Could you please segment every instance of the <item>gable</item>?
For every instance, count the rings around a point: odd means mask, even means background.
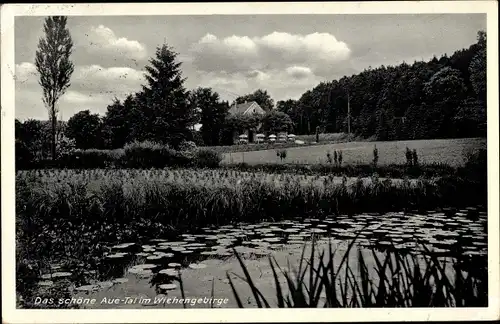
[[[229,113],[233,115],[242,114],[243,114],[252,106],[253,102],[249,102],[245,103],[233,105],[229,110]]]
[[[260,114],[265,114],[265,112],[256,102],[252,102],[252,104],[247,109],[244,113],[245,114],[251,114],[255,113]]]

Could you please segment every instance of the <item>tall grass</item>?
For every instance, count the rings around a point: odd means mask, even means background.
[[[74,226],[68,230],[87,228],[100,228],[108,225],[118,229],[123,225],[125,229],[133,224],[139,229],[154,231],[156,223],[159,229],[209,225],[243,221],[259,221],[263,219],[283,219],[295,217],[324,216],[339,213],[350,214],[367,211],[378,212],[416,208],[429,209],[439,206],[462,206],[482,204],[486,198],[477,193],[482,184],[455,177],[430,180],[420,179],[412,181],[406,180],[394,181],[387,179],[382,181],[377,177],[366,179],[355,179],[342,183],[333,177],[281,175],[261,173],[247,173],[219,170],[90,170],[82,171],[64,170],[56,171],[38,171],[18,172],[16,184],[17,217],[33,230],[59,222],[61,227]]]
[[[360,250],[353,249],[356,240],[352,240],[343,255],[337,255],[330,241],[327,251],[321,251],[318,257],[316,243],[312,242],[309,259],[305,257],[305,244],[298,266],[285,269],[280,268],[275,259],[269,256],[269,261],[274,279],[274,285],[276,289],[275,298],[277,306],[281,308],[296,307],[419,307],[486,307],[488,303],[486,266],[479,264],[473,266],[482,270],[473,272],[459,259],[452,258],[449,264],[439,259],[423,245],[427,253],[425,257],[402,253],[396,250],[387,250],[382,254],[372,249],[370,254],[375,262],[370,266],[364,253]],[[245,276],[235,275],[248,284],[258,308],[271,307],[270,296],[264,296],[249,273],[241,257],[234,251]],[[227,277],[239,307],[244,308],[240,295],[228,273]],[[353,250],[356,255],[356,264],[350,263],[349,257]],[[280,275],[285,279],[285,288],[281,287]]]

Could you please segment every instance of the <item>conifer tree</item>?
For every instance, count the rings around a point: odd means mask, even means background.
[[[176,61],[178,53],[174,52],[169,46],[164,45],[156,49],[156,53],[154,58],[150,59],[149,64],[146,68],[145,78],[146,82],[141,93],[137,95],[138,103],[138,107],[141,111],[142,118],[140,127],[144,131],[142,140],[150,140],[170,145],[176,149],[184,141],[192,139],[191,128],[194,124],[195,120],[194,108],[189,104],[188,97],[188,93],[184,86],[185,79],[182,78],[180,67],[181,63]]]

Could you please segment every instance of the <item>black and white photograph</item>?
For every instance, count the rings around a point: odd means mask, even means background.
[[[258,3],[2,5],[2,97],[2,303],[9,311],[5,323],[56,323],[60,321],[113,322],[150,321],[256,321],[293,320],[312,321],[318,311],[318,320],[331,320],[340,309],[359,308],[334,318],[347,321],[407,319],[499,319],[498,100],[498,5],[496,1],[406,2],[312,3]]]

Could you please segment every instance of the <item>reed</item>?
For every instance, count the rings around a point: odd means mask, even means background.
[[[247,283],[251,290],[253,298],[258,308],[271,307],[270,297],[275,297],[277,308],[297,307],[331,307],[336,308],[351,307],[486,307],[488,303],[487,282],[487,272],[484,264],[480,271],[471,271],[471,266],[464,266],[464,260],[453,258],[448,262],[439,259],[422,244],[427,253],[425,257],[402,253],[397,250],[390,249],[381,254],[373,249],[369,252],[375,262],[371,267],[367,262],[365,254],[355,248],[355,238],[342,255],[337,256],[337,251],[330,242],[327,249],[320,252],[318,257],[316,242],[312,242],[309,258],[305,256],[305,244],[298,266],[281,269],[274,258],[269,257],[276,290],[275,296],[265,296],[256,286],[255,281],[250,275],[241,257],[234,250],[244,274],[237,277]],[[242,301],[229,274],[227,275],[236,301]],[[356,252],[356,264],[351,264],[349,256]],[[286,279],[285,287],[281,287],[280,275]],[[243,308],[243,303],[238,302],[238,307]],[[475,264],[476,269],[482,264]]]

